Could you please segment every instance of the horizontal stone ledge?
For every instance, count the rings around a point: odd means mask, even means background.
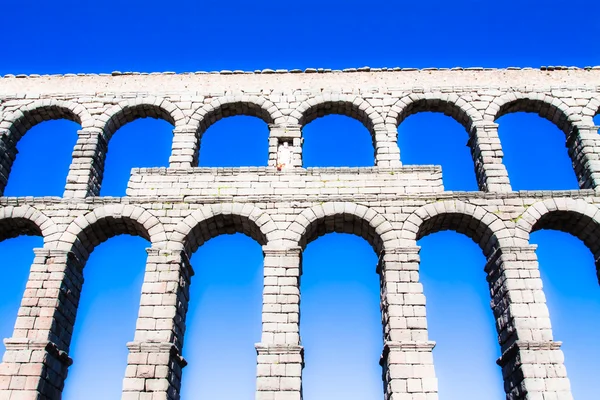
[[[384,353],[387,348],[388,351],[395,350],[407,351],[426,352],[430,352],[436,345],[436,341],[386,341],[384,345]]]
[[[39,340],[35,340],[24,338],[8,338],[4,340],[6,351],[36,351],[43,350],[67,366],[73,365],[73,360],[71,359],[66,351],[60,349],[57,344],[51,341]]]
[[[256,343],[255,346],[258,355],[292,355],[299,354],[303,356],[304,352],[304,347],[299,345],[285,344],[276,344],[260,343]]]
[[[313,202],[317,203],[332,202],[347,202],[356,203],[404,200],[408,201],[416,199],[422,200],[418,195],[413,196],[409,195],[387,195],[383,194],[375,195],[309,195],[300,194],[296,195],[247,195],[225,196],[213,197],[209,195],[205,196],[182,196],[180,202],[192,204],[209,204],[230,203],[234,202],[239,203],[262,203],[267,202],[280,203],[291,202],[306,203]],[[151,201],[162,202],[163,196],[152,198],[144,196],[139,199],[146,199],[140,203]]]
[[[65,257],[69,261],[73,261],[77,262],[80,267],[84,264],[82,262],[75,253],[69,250],[57,249],[49,248],[45,248],[34,248],[33,250],[36,257],[45,257],[49,258],[60,257]]]
[[[174,168],[160,167],[138,168],[131,168],[132,175],[180,175],[199,174],[222,175],[254,174],[283,176],[288,175],[316,175],[336,173],[343,174],[382,174],[416,172],[439,172],[442,168],[438,165],[406,165],[395,167],[380,167],[376,166],[366,167],[296,167],[283,170],[279,170],[275,167],[204,167]]]
[[[296,124],[269,124],[270,136],[272,138],[277,138],[281,139],[290,138],[288,139],[296,138],[300,138],[302,135],[302,125]]]
[[[183,248],[173,249],[158,247],[151,247],[146,249],[148,256],[162,257],[166,257],[167,259],[165,263],[168,264],[180,264],[182,268],[186,271],[189,277],[193,276],[195,275],[195,271],[191,263],[190,258],[187,251],[182,247]]]
[[[188,363],[182,355],[179,349],[175,344],[167,342],[128,342],[127,346],[131,354],[132,353],[169,353],[170,355],[181,368],[184,368]]]
[[[485,131],[492,131],[498,129],[499,125],[498,123],[486,120],[476,120],[478,121],[474,121],[470,131],[472,131],[476,129],[481,129]]]
[[[510,345],[501,355],[496,362],[500,367],[503,367],[516,358],[520,351],[553,351],[560,350],[563,342],[557,341],[535,341],[517,340]]]
[[[399,247],[393,248],[383,249],[379,255],[378,260],[376,267],[376,274],[381,274],[384,269],[384,266],[389,262],[394,263],[398,263],[409,262],[408,260],[411,259],[411,263],[416,257],[407,257],[410,255],[419,255],[421,247],[419,246],[408,246],[406,247]],[[407,256],[401,258],[406,259],[402,261],[394,260],[390,261],[385,259],[387,255],[387,258],[394,258],[393,255],[407,255]],[[402,268],[392,268],[397,270]],[[386,269],[390,269],[389,267]]]
[[[496,248],[489,257],[484,268],[484,272],[489,272],[493,269],[497,267],[499,262],[503,259],[504,256],[520,254],[530,254],[535,253],[538,245],[533,244],[526,246],[504,246]]]
[[[289,247],[285,247],[269,244],[262,246],[263,254],[265,256],[282,256],[280,257],[290,256],[294,257],[299,256],[302,252],[302,248],[298,246]]]
[[[366,195],[357,194],[353,195],[310,195],[294,196],[272,195],[250,196],[186,196],[182,195],[172,196],[137,196],[133,197],[91,196],[83,198],[65,198],[54,196],[35,197],[31,196],[14,197],[0,196],[0,207],[11,206],[30,205],[34,206],[38,204],[65,205],[65,208],[77,209],[82,203],[92,206],[98,206],[112,204],[144,204],[149,202],[170,204],[177,203],[204,203],[208,204],[233,202],[234,197],[236,202],[243,203],[262,201],[286,202],[291,201],[330,201],[349,201],[353,202],[366,201],[399,200],[413,201],[417,200],[422,201],[457,200],[467,201],[476,199],[485,200],[520,199],[554,199],[558,198],[581,199],[594,203],[594,198],[600,193],[600,189],[560,190],[553,191],[549,190],[500,192],[464,191],[449,191],[426,193]]]
[[[389,354],[393,352],[420,353],[430,353],[436,345],[436,342],[432,341],[385,341],[383,350],[379,363],[382,367],[388,361]]]
[[[380,256],[382,259],[385,255],[400,254],[418,254],[420,251],[421,247],[419,246],[408,246],[404,247],[388,248],[383,249],[381,254]]]

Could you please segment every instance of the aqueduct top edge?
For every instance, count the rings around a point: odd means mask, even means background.
[[[454,93],[463,88],[483,87],[503,89],[522,88],[528,91],[534,88],[565,88],[596,91],[600,91],[600,67],[581,69],[552,67],[552,69],[498,69],[476,68],[452,69],[354,69],[342,71],[318,70],[266,70],[249,73],[242,71],[222,71],[211,73],[153,73],[115,72],[111,74],[20,75],[6,75],[0,79],[0,97],[17,93],[27,93],[29,99],[39,95],[50,95],[82,93],[118,93],[129,92],[162,93],[242,91],[249,92],[268,89],[278,91],[324,88],[329,90],[339,88],[355,88],[363,90],[374,90],[379,87],[393,90],[422,89],[426,90],[450,88]]]

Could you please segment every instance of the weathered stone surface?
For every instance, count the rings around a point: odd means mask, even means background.
[[[263,70],[255,74],[226,71],[208,74],[133,74],[5,77],[0,79],[0,190],[4,189],[16,152],[16,143],[32,126],[43,120],[65,118],[82,124],[63,198],[0,198],[0,239],[26,234],[43,236],[45,245],[36,254],[12,338],[6,340],[7,349],[0,367],[0,398],[59,399],[70,360],[68,354],[82,283],[81,271],[93,247],[118,233],[140,235],[150,242],[138,319],[124,377],[123,399],[179,399],[185,330],[190,285],[194,272],[188,257],[205,241],[218,235],[243,231],[264,246],[263,333],[257,348],[257,399],[300,400],[303,351],[299,328],[301,253],[308,242],[327,232],[354,233],[366,239],[380,256],[381,302],[385,346],[381,357],[386,400],[437,400],[437,383],[432,352],[435,343],[428,339],[425,298],[419,278],[419,238],[448,228],[466,234],[479,244],[487,259],[486,269],[502,355],[498,362],[503,371],[507,399],[572,399],[559,342],[554,341],[534,247],[529,245],[529,233],[542,228],[559,229],[580,237],[600,262],[600,140],[592,119],[600,107],[600,70],[555,69],[551,71],[507,69],[428,70],[372,69],[365,67],[344,72]],[[581,190],[512,192],[495,121],[502,114],[518,111],[534,112],[554,122],[563,131]],[[440,166],[402,166],[396,128],[409,115],[424,111],[444,112],[465,126],[480,192],[447,192],[442,186]],[[134,168],[124,198],[99,198],[104,159],[112,134],[127,122],[146,116],[165,119],[175,127],[169,168]],[[302,168],[302,126],[330,112],[357,118],[371,131],[374,145],[374,166],[369,168]],[[202,133],[217,120],[242,113],[264,119],[270,130],[268,167],[222,168],[197,168]]]

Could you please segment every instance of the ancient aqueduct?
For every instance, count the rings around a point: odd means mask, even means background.
[[[181,371],[187,362],[182,358],[189,284],[194,272],[187,256],[212,237],[240,231],[262,244],[264,253],[264,297],[262,341],[257,345],[257,400],[300,400],[303,353],[299,334],[300,256],[307,243],[328,232],[354,233],[365,238],[379,255],[384,345],[381,362],[387,400],[437,400],[437,386],[425,314],[425,300],[419,278],[419,239],[431,233],[451,229],[468,235],[483,250],[502,356],[497,361],[502,369],[508,400],[573,399],[559,343],[554,340],[530,233],[540,229],[557,229],[578,236],[589,248],[600,266],[600,138],[592,119],[600,111],[600,70],[571,68],[487,70],[478,68],[445,70],[367,69],[336,71],[325,70],[194,73],[6,76],[0,79],[0,191],[5,187],[16,153],[16,143],[31,127],[45,120],[68,119],[81,124],[63,198],[0,197],[0,240],[21,235],[42,235],[44,247],[37,249],[12,337],[5,340],[6,349],[0,369],[0,399],[59,399],[71,360],[68,354],[82,283],[82,270],[92,249],[107,238],[124,233],[142,236],[151,242],[134,341],[127,344],[130,352],[123,387],[123,400],[179,399]],[[565,141],[581,190],[512,192],[495,121],[501,115],[519,111],[534,112],[556,124],[565,134]],[[409,115],[426,111],[444,112],[462,124],[467,132],[480,192],[444,192],[440,166],[402,166],[396,128]],[[113,133],[127,122],[144,117],[162,118],[174,126],[169,168],[133,169],[125,198],[99,198],[104,159]],[[343,114],[360,120],[372,134],[375,156],[373,168],[302,168],[302,126],[326,114]],[[197,155],[203,132],[220,118],[241,114],[259,117],[270,125],[268,168],[197,168]]]

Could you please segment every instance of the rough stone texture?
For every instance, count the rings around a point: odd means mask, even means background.
[[[541,229],[557,229],[577,235],[590,249],[600,267],[600,140],[592,119],[600,109],[600,69],[556,68],[540,70],[428,70],[364,69],[345,72],[309,70],[305,73],[266,71],[256,73],[132,74],[12,77],[0,78],[0,191],[4,188],[16,155],[16,143],[34,124],[64,117],[82,125],[62,198],[0,198],[0,240],[21,235],[41,235],[45,246],[37,250],[12,337],[5,340],[7,349],[0,367],[0,399],[59,399],[71,360],[68,355],[83,280],[81,272],[93,247],[119,233],[137,234],[150,242],[137,326],[124,375],[123,400],[179,400],[186,316],[193,273],[188,257],[207,240],[221,234],[243,232],[264,246],[263,334],[257,349],[257,400],[301,400],[303,353],[299,325],[301,254],[308,242],[328,232],[352,233],[365,238],[379,255],[383,341],[381,361],[386,400],[434,400],[438,398],[432,350],[436,344],[428,338],[425,299],[419,277],[419,238],[445,229],[464,233],[479,244],[488,261],[485,266],[502,354],[500,360],[508,400],[572,400],[560,344],[553,337],[534,246],[529,244],[529,233]],[[556,124],[565,134],[565,141],[581,190],[513,192],[503,161],[495,120],[501,115],[518,111],[534,112]],[[402,166],[396,128],[411,113],[441,111],[463,124],[472,154],[480,192],[449,192],[443,190],[440,166]],[[146,116],[165,119],[175,127],[169,168],[134,169],[124,198],[98,197],[105,157],[113,133],[126,123]],[[359,119],[372,134],[375,166],[368,168],[302,168],[302,125],[333,112]],[[226,168],[197,168],[202,133],[220,118],[239,114],[257,116],[270,125],[268,167]]]

